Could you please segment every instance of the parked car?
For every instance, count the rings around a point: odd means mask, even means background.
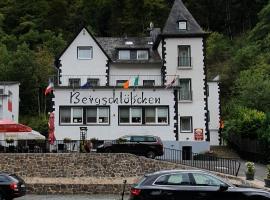
[[[198,170],[169,170],[167,171],[161,171],[150,174],[147,174],[138,181],[131,189],[130,200],[174,200],[178,199],[185,200],[250,200],[263,200],[270,199],[270,192],[260,189],[237,187],[214,175],[210,173],[204,171]]]
[[[156,158],[154,157],[163,155],[163,144],[160,138],[156,136],[148,135],[139,135],[141,136],[135,135],[127,135],[113,141],[105,141],[103,145],[98,146],[97,151],[97,152],[118,153],[130,153],[138,155],[143,155],[149,158]]]
[[[0,200],[11,200],[18,197],[24,196],[26,193],[26,189],[24,180],[18,176],[14,174],[12,174],[0,172]]]

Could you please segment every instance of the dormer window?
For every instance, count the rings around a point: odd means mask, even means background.
[[[178,29],[181,30],[187,30],[187,21],[185,20],[180,20],[182,21],[178,21]]]
[[[127,41],[126,40],[125,45],[132,45],[135,44],[131,41]]]
[[[130,60],[130,50],[119,50],[119,60]]]
[[[146,50],[137,50],[137,60],[148,60],[148,51]]]
[[[86,60],[88,59],[92,59],[93,57],[93,48],[90,46],[78,46],[77,49],[77,55],[78,59]]]

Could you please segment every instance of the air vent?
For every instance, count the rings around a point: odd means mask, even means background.
[[[131,41],[127,41],[126,40],[125,45],[133,45],[133,42]]]

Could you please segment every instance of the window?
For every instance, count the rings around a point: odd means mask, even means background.
[[[142,107],[119,107],[119,124],[158,124],[167,125],[169,120],[168,115],[168,107],[152,107],[144,106]]]
[[[91,87],[95,86],[99,86],[100,85],[99,80],[99,79],[88,78],[87,80],[87,84],[88,82],[89,86],[93,86]]]
[[[119,109],[119,118],[120,123],[126,123],[137,124],[141,124],[142,122],[142,109],[138,107],[134,108],[128,107],[123,107]]]
[[[119,119],[120,123],[127,123],[131,122],[129,120],[130,111],[129,107],[127,107],[123,108],[125,107],[119,109]]]
[[[126,81],[127,83],[127,80],[117,80],[116,82],[116,86],[123,86]]]
[[[119,50],[119,59],[122,60],[130,60],[130,50]]]
[[[157,185],[190,185],[190,182],[189,177],[187,173],[180,173],[176,174],[164,175],[161,176],[156,180],[154,184]]]
[[[157,108],[157,117],[158,123],[163,123],[167,124],[168,122],[168,109],[166,108]]]
[[[145,121],[146,125],[148,123],[156,123],[156,108],[154,107],[147,107],[149,108],[145,108]]]
[[[82,108],[72,108],[72,114],[73,118],[72,116],[72,122],[75,123],[82,123],[83,113],[83,112]]]
[[[182,46],[178,46],[178,66],[181,67],[191,67],[191,59],[190,46],[184,45],[180,45]]]
[[[148,60],[148,51],[146,50],[137,50],[137,60]]]
[[[203,174],[193,173],[194,181],[195,179],[195,184],[201,186],[219,186],[223,184],[225,183],[216,178],[212,176],[205,174]]]
[[[60,124],[108,124],[109,122],[109,107],[60,107]],[[84,112],[86,113],[85,116],[85,118],[83,114]]]
[[[62,124],[67,123],[71,123],[71,108],[60,108],[60,123]]]
[[[83,116],[83,112],[82,108],[77,107],[71,108],[73,107],[60,107],[60,123],[63,124],[74,124],[79,123],[77,124],[82,124],[83,120],[82,122]]]
[[[91,124],[108,124],[109,122],[109,108],[107,107],[94,107],[92,108],[87,108],[86,111],[86,123]]]
[[[80,87],[81,85],[81,80],[78,78],[70,78],[69,81],[69,86],[74,87]]]
[[[78,47],[77,50],[77,55],[78,59],[92,59],[93,57],[93,48],[90,46],[80,46],[82,47]]]
[[[187,21],[183,20],[185,21],[178,21],[178,29],[181,30],[187,30]]]
[[[180,117],[180,132],[183,132],[192,133],[192,117]]]
[[[141,123],[142,121],[142,109],[140,108],[131,108],[131,122],[134,123]]]
[[[191,79],[180,79],[179,81],[180,87],[179,100],[182,101],[186,101],[184,100],[190,101],[192,100],[191,85]]]
[[[143,86],[149,86],[150,87],[155,85],[155,80],[143,80]]]

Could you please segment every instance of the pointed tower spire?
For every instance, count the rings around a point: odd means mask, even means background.
[[[169,16],[162,32],[163,35],[181,36],[188,35],[200,35],[205,34],[205,33],[200,26],[196,21],[191,14],[187,9],[181,0],[175,0],[174,4],[170,12]]]

